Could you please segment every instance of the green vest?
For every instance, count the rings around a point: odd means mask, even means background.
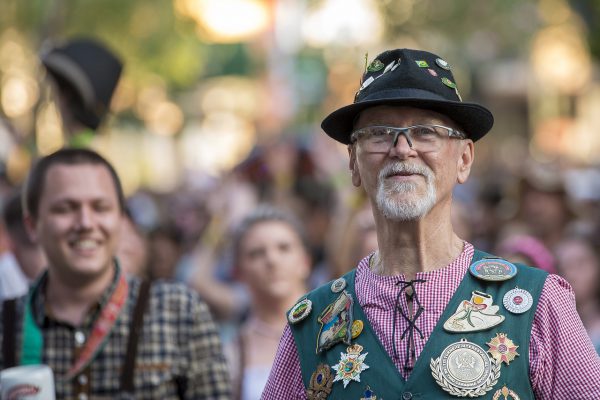
[[[490,348],[487,344],[499,333],[505,333],[517,346],[519,355],[508,365],[501,363],[499,380],[492,389],[478,398],[491,399],[494,393],[505,385],[519,396],[521,400],[534,399],[529,377],[529,345],[531,328],[537,304],[547,273],[538,269],[517,264],[518,273],[510,280],[497,282],[479,280],[467,272],[452,298],[446,307],[414,366],[408,380],[404,379],[378,339],[357,300],[354,285],[356,269],[344,275],[347,285],[345,290],[354,300],[352,309],[353,320],[363,320],[364,328],[361,334],[351,342],[363,346],[362,354],[368,353],[364,359],[369,368],[361,371],[359,383],[351,379],[345,388],[342,381],[333,382],[328,399],[358,400],[365,397],[367,386],[378,400],[443,399],[453,399],[457,398],[442,389],[431,374],[430,361],[438,358],[446,347],[463,339],[476,344],[486,351]],[[311,378],[320,363],[332,367],[338,365],[342,353],[346,353],[348,345],[339,343],[317,355],[316,350],[317,339],[321,326],[317,319],[323,310],[341,294],[332,292],[329,283],[309,293],[306,297],[312,301],[312,311],[305,320],[290,325],[298,351],[304,386],[309,389]],[[498,313],[506,317],[502,323],[485,331],[453,333],[443,330],[443,323],[453,315],[462,301],[470,299],[474,290],[490,294],[493,298],[493,303],[501,307]],[[501,305],[504,294],[515,287],[527,290],[534,297],[531,309],[522,314],[512,314]],[[491,256],[476,250],[472,262]],[[336,372],[331,368],[331,372],[334,377]]]

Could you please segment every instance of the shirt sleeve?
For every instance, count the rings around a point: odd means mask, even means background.
[[[186,323],[186,327],[181,330],[189,332],[182,342],[183,348],[182,354],[187,358],[188,367],[185,371],[186,376],[185,391],[185,399],[220,400],[231,400],[231,389],[230,378],[220,339],[218,334],[216,325],[213,320],[207,305],[192,293],[187,312],[187,318],[182,318]]]
[[[600,360],[582,323],[576,310],[574,293],[567,281],[556,275],[549,275],[542,290],[534,318],[530,346],[530,375],[534,392],[537,399],[553,400],[564,399],[579,400],[600,399]]]
[[[260,400],[278,400],[282,399],[299,400],[307,400],[302,380],[301,369],[296,346],[291,330],[286,324],[269,377]]]

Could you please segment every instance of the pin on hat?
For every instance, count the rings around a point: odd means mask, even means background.
[[[447,116],[459,125],[473,141],[480,139],[493,127],[493,116],[488,109],[478,104],[461,101],[458,90],[450,90],[442,80],[450,82],[454,85],[453,89],[458,87],[451,70],[450,64],[437,55],[426,51],[407,49],[396,49],[380,53],[367,68],[361,79],[361,84],[355,96],[353,104],[347,105],[334,111],[323,120],[321,127],[330,137],[344,144],[350,144],[350,137],[356,117],[367,108],[383,105],[412,107],[431,110]],[[424,73],[425,63],[436,73]]]

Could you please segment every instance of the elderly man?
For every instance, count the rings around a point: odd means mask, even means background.
[[[163,282],[149,283],[126,275],[115,258],[124,211],[124,197],[117,173],[106,160],[93,151],[81,149],[64,149],[38,160],[30,173],[24,195],[25,220],[31,235],[43,248],[48,260],[48,268],[33,285],[28,295],[15,302],[4,302],[0,311],[2,325],[0,369],[20,364],[48,364],[54,372],[57,399],[106,399],[127,398],[150,399],[230,399],[229,378],[216,329],[206,305],[184,286]]]
[[[489,131],[494,123],[491,113],[480,105],[462,102],[448,62],[429,52],[400,49],[381,53],[367,68],[353,103],[334,112],[323,121],[322,127],[329,136],[348,145],[352,183],[363,187],[371,201],[376,224],[379,249],[359,263],[357,269],[303,297],[288,313],[288,322],[262,399],[449,399],[459,397],[479,397],[489,399],[600,399],[600,364],[576,312],[572,290],[563,279],[540,270],[512,263],[477,250],[456,235],[451,224],[452,191],[455,185],[467,181],[474,159],[474,143]]]

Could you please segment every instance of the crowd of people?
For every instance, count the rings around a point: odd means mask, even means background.
[[[0,300],[25,296],[32,306],[17,303],[17,313],[30,313],[43,327],[44,344],[70,343],[83,325],[86,337],[94,334],[92,317],[114,302],[122,281],[135,305],[142,296],[142,282],[152,282],[148,301],[159,313],[148,313],[135,332],[149,340],[138,343],[139,373],[128,387],[115,372],[114,358],[128,355],[127,333],[137,314],[133,306],[126,308],[126,318],[119,319],[112,332],[116,338],[108,343],[100,362],[71,366],[68,360],[81,358],[77,348],[66,346],[60,352],[37,349],[37,357],[60,366],[58,374],[78,378],[75,385],[56,385],[59,396],[96,393],[108,396],[137,389],[146,398],[216,398],[259,399],[265,386],[285,328],[288,346],[302,346],[301,333],[293,340],[287,312],[305,293],[360,267],[384,268],[391,259],[393,235],[386,244],[378,243],[384,213],[374,203],[373,180],[361,163],[369,161],[364,154],[350,153],[350,176],[346,156],[318,138],[283,137],[276,141],[257,145],[249,157],[223,176],[205,180],[205,187],[182,186],[168,195],[143,189],[124,198],[114,170],[104,159],[84,150],[61,150],[31,172],[40,186],[35,193],[30,186],[13,187],[4,180],[1,193],[3,220],[0,231]],[[453,206],[447,205],[453,229],[461,240],[483,251],[563,277],[573,287],[577,312],[599,355],[600,343],[600,197],[582,199],[571,190],[564,174],[543,174],[544,168],[529,167],[521,175],[499,178],[473,173],[469,182],[447,190]],[[284,398],[279,384],[297,384],[301,376],[281,380],[283,374],[300,373],[298,365],[284,363],[278,354],[280,375],[271,376],[271,399]],[[106,253],[93,271],[77,268],[82,258],[95,252],[97,247],[106,247]],[[410,376],[416,360],[402,352],[393,362],[404,377]],[[408,52],[400,57],[434,65],[438,56]],[[71,213],[74,237],[58,229]],[[408,132],[396,133],[395,142],[407,140],[406,151],[414,150]],[[408,117],[391,113],[368,115],[374,120]],[[419,293],[414,276],[406,273],[407,288]],[[93,220],[99,214],[104,221],[97,238]],[[72,192],[72,196],[53,205],[55,196]],[[348,145],[351,138],[331,136]],[[301,359],[304,380],[310,377]],[[410,297],[412,305],[418,304],[417,297]],[[356,388],[366,397],[367,388]],[[118,260],[117,268],[112,264],[112,255]],[[463,257],[462,245],[455,257]],[[0,367],[10,366],[5,357]],[[439,74],[447,70],[440,62]]]

